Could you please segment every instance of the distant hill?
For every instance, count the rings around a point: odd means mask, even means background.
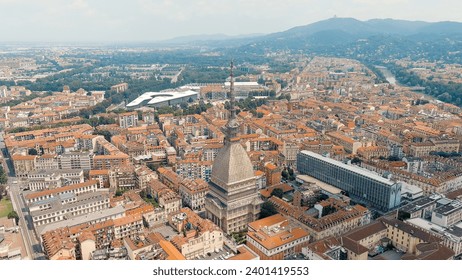
[[[445,21],[443,22],[438,22],[429,24],[417,30],[419,34],[420,33],[424,33],[443,34],[462,34],[462,23],[457,22]]]
[[[408,57],[415,59],[422,58],[436,60],[440,59],[456,63],[462,63],[462,23],[448,21],[436,22],[413,21],[390,19],[375,19],[363,21],[352,18],[339,18],[335,17],[310,24],[291,28],[285,31],[265,35],[259,34],[254,34],[234,36],[230,36],[223,34],[205,34],[179,37],[155,43],[159,45],[176,45],[186,47],[206,47],[228,56],[233,57],[245,56],[249,61],[270,51],[292,51],[310,53],[320,55],[329,55],[359,58],[363,60],[372,61]]]
[[[454,22],[440,22],[432,23],[420,21],[411,21],[388,19],[375,19],[367,21],[362,21],[352,18],[331,18],[329,19],[313,23],[308,25],[295,27],[285,31],[271,34],[261,37],[262,40],[286,40],[301,39],[304,41],[326,40],[328,42],[333,41],[328,38],[336,35],[334,34],[342,34],[340,39],[344,39],[346,34],[348,37],[347,41],[353,41],[362,38],[366,38],[375,35],[401,35],[426,34],[430,35],[453,34],[462,34],[462,23]]]
[[[255,38],[265,35],[266,34],[249,34],[237,35],[233,36],[224,34],[200,34],[198,35],[193,35],[176,37],[171,39],[165,40],[158,42],[164,44],[183,44],[203,42],[208,42],[234,40],[244,39]]]
[[[158,42],[156,44],[169,45],[193,45],[216,47],[237,47],[247,45],[251,45],[255,48],[276,49],[304,49],[313,46],[317,46],[337,44],[343,45],[355,42],[361,39],[367,39],[372,37],[391,36],[406,37],[413,41],[427,39],[428,41],[448,35],[462,35],[462,23],[448,21],[431,23],[431,22],[388,19],[374,19],[366,21],[362,21],[352,18],[340,18],[336,17],[306,25],[294,27],[285,31],[265,35],[263,34],[250,34],[231,36],[224,34],[207,34],[184,36]]]
[[[462,23],[456,22],[436,22],[412,21],[388,19],[374,19],[366,21],[362,21],[352,18],[332,18],[302,26],[295,27],[288,30],[254,38],[247,43],[239,46],[237,52],[246,53],[262,54],[268,51],[289,50],[306,52],[324,55],[331,55],[360,58],[371,60],[410,57],[414,58],[443,59],[448,52],[460,56],[462,48]],[[462,58],[457,57],[462,63]]]
[[[375,30],[365,22],[360,21],[353,18],[333,18],[313,23],[308,25],[295,27],[283,32],[275,33],[271,34],[265,37],[294,37],[309,36],[320,32],[331,31],[342,31],[351,34],[372,34]]]
[[[392,34],[408,35],[410,34],[419,33],[421,29],[422,29],[432,24],[427,22],[421,21],[408,21],[404,20],[386,19],[373,19],[365,22],[371,27],[374,28],[375,32],[379,33]]]

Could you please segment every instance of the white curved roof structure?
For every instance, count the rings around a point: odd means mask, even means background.
[[[198,92],[190,90],[186,91],[176,91],[154,92],[147,92],[141,95],[134,100],[127,104],[127,107],[135,107],[143,105],[154,105],[165,102],[172,101],[179,99],[188,98],[190,97],[197,98]]]

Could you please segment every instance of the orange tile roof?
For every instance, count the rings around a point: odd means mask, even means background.
[[[268,198],[270,197],[273,190],[277,188],[282,189],[284,193],[287,192],[294,190],[294,188],[287,184],[283,183],[275,185],[274,185],[268,188],[260,190],[260,193],[263,197]]]
[[[227,259],[230,260],[253,260],[259,257],[258,256],[255,252],[254,252],[250,250],[250,248],[242,246],[237,248],[238,254],[230,258]]]
[[[141,206],[130,210],[127,210],[126,213],[128,215],[141,215],[150,212],[154,211],[154,208],[152,204],[145,204]]]
[[[79,242],[81,243],[87,240],[91,240],[96,241],[96,239],[92,232],[88,230],[85,230],[81,232],[78,238]]]
[[[12,159],[13,161],[22,160],[33,160],[38,156],[32,155],[12,155]]]
[[[77,189],[83,187],[94,185],[97,185],[99,182],[96,180],[90,180],[85,182],[71,185],[62,187],[60,188],[46,190],[29,194],[26,197],[26,199],[32,199],[44,196],[54,194],[58,194],[67,191]]]
[[[108,155],[98,155],[94,157],[94,160],[114,159],[125,159],[130,157],[124,153],[120,152],[118,154]]]
[[[139,221],[143,220],[142,219],[142,217],[140,214],[136,214],[134,215],[130,215],[120,218],[113,220],[114,224],[114,226],[121,226]]]
[[[251,238],[268,250],[274,249],[290,243],[299,239],[309,236],[309,232],[301,228],[294,228],[289,231],[287,230],[281,230],[279,233],[272,236],[267,235],[261,232],[249,232],[247,236]]]
[[[355,140],[341,133],[337,132],[328,132],[326,135],[333,138],[340,139],[342,141],[346,141],[344,142],[350,143],[350,144],[355,142]]]
[[[109,174],[109,170],[107,169],[103,169],[101,170],[90,170],[89,173],[90,176],[95,175],[107,175]]]
[[[333,237],[330,237],[325,239],[317,241],[308,245],[307,247],[312,251],[316,253],[322,257],[326,259],[329,259],[322,254],[324,254],[332,248],[338,246],[342,245],[341,244],[337,238]]]
[[[261,176],[265,174],[263,171],[257,170],[254,172],[255,177],[256,176]]]
[[[275,214],[275,215],[267,217],[266,218],[255,221],[248,224],[249,229],[251,229],[255,231],[259,231],[262,228],[280,223],[287,221],[287,219],[283,216],[280,214]]]
[[[266,165],[265,163],[265,168],[269,169],[270,170],[276,170],[277,168],[277,166],[272,163],[267,163]]]
[[[160,240],[159,244],[161,247],[165,252],[168,255],[167,260],[186,260],[186,259],[177,249],[171,242],[164,240]]]

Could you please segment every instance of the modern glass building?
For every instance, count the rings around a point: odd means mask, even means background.
[[[346,192],[353,201],[364,204],[381,212],[387,212],[399,206],[401,199],[401,186],[400,184],[358,167],[346,164],[320,155],[309,151],[301,151],[297,156],[297,168],[299,172],[313,177],[321,181],[336,187]]]

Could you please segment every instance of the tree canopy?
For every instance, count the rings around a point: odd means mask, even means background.
[[[282,197],[284,193],[283,189],[279,188],[276,188],[271,192],[271,196],[275,196],[279,198],[283,198]]]
[[[261,207],[260,218],[265,218],[274,215],[278,213],[276,208],[269,202],[264,202]]]

